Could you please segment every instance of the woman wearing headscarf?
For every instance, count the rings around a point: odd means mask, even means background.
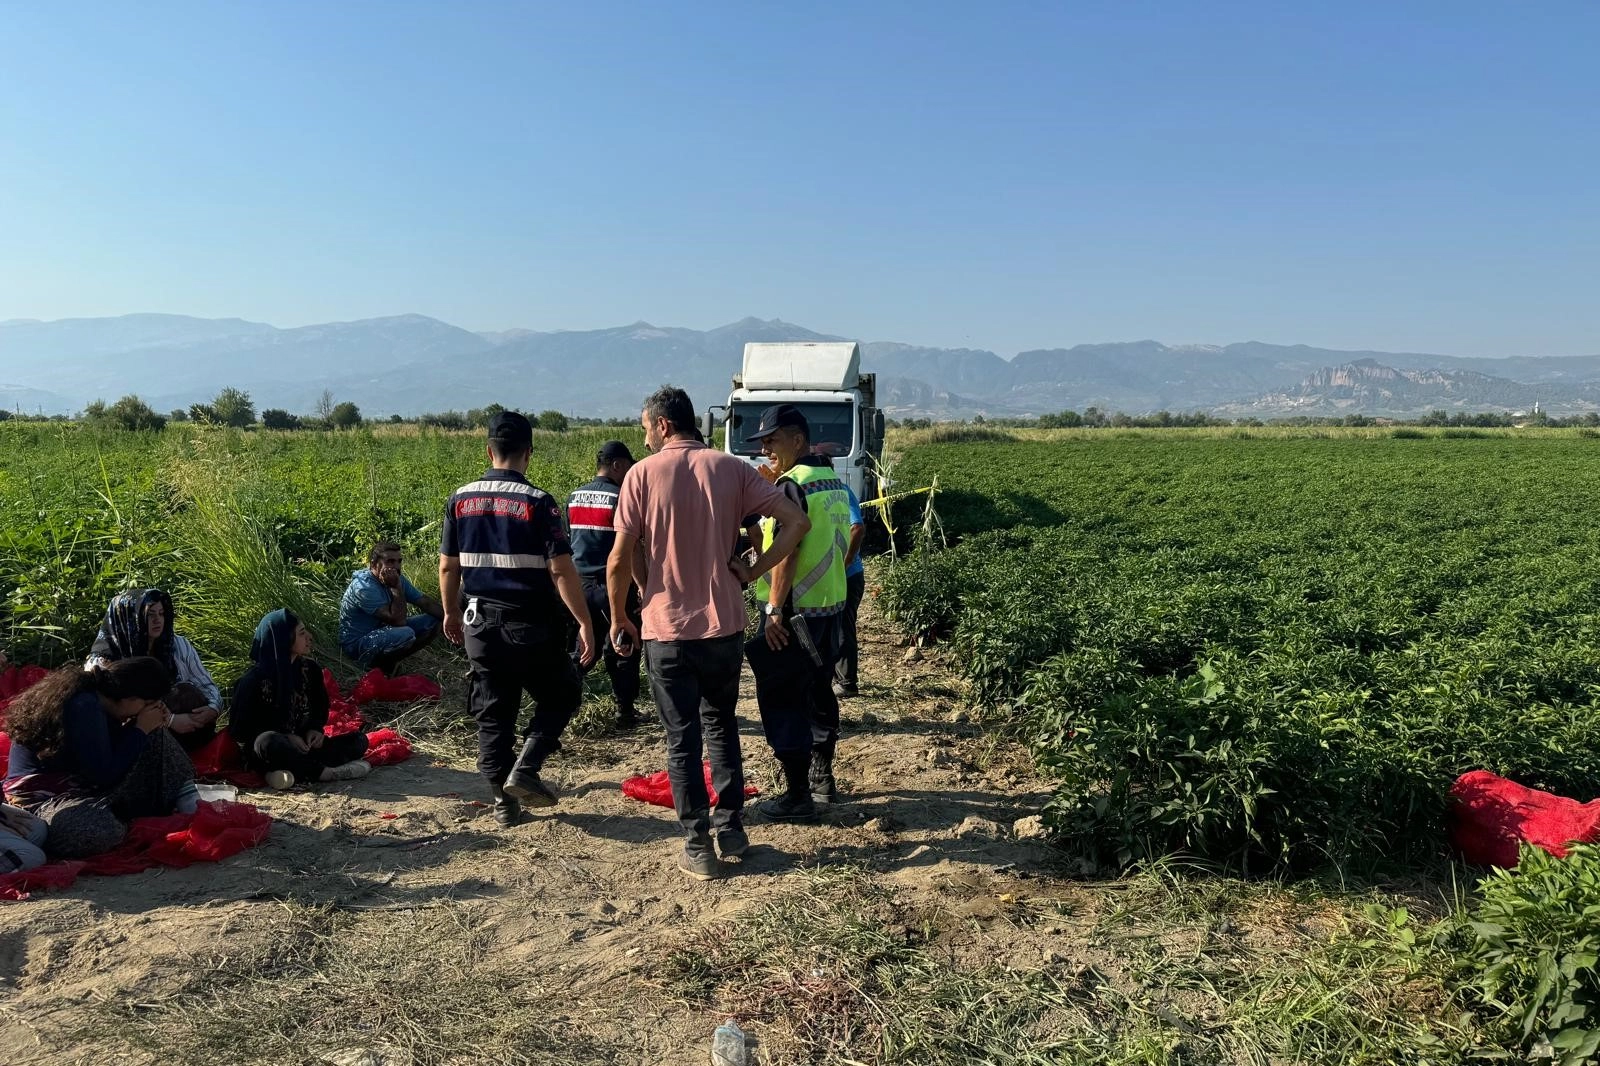
[[[286,789],[294,784],[357,779],[370,772],[370,764],[360,759],[367,749],[367,739],[360,730],[329,738],[324,732],[330,710],[320,664],[308,657],[312,646],[311,634],[292,612],[280,609],[265,615],[256,629],[250,652],[253,664],[235,686],[228,729],[244,753],[248,764],[265,774],[269,786]]]
[[[155,658],[140,656],[86,669],[71,665],[56,671],[15,699],[6,712],[12,743],[4,789],[8,800],[42,819],[46,826],[45,850],[55,857],[74,858],[106,852],[124,841],[131,818],[194,812],[198,802],[190,759],[165,726],[171,714],[162,700],[171,687],[170,674]]]
[[[215,735],[215,722],[223,706],[220,690],[202,663],[191,641],[173,631],[175,614],[171,597],[158,588],[123,592],[112,600],[86,663],[86,668],[141,655],[157,658],[173,677],[174,686],[163,700],[173,713],[170,730],[185,749],[194,752],[207,745]]]

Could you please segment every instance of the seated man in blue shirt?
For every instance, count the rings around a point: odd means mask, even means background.
[[[433,642],[444,614],[442,606],[412,585],[401,573],[402,549],[397,543],[380,542],[370,550],[368,568],[355,571],[340,603],[339,642],[345,654],[364,666],[375,667],[390,675],[401,660]],[[408,618],[408,605],[415,605],[421,613]]]

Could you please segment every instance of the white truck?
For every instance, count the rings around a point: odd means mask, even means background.
[[[835,470],[863,502],[877,497],[877,480],[872,469],[883,448],[884,413],[876,407],[874,375],[860,373],[860,348],[856,342],[746,343],[742,371],[733,378],[727,405],[707,410],[702,428],[708,442],[717,423],[725,424],[725,450],[758,466],[764,462],[757,444],[745,440],[768,406],[787,403],[796,406],[809,421],[811,442],[816,450],[833,458]]]

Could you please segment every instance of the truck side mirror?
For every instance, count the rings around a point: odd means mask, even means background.
[[[885,434],[885,413],[880,409],[875,409],[872,413],[872,430],[874,439],[881,444]]]
[[[725,415],[728,407],[722,406],[712,406],[707,409],[702,417],[702,434],[706,443],[712,445],[714,431],[717,425],[719,413]]]

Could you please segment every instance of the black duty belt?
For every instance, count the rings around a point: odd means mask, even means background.
[[[463,622],[467,625],[498,625],[506,623],[538,624],[548,620],[541,612],[525,607],[516,607],[486,602],[475,597],[469,597],[464,611]]]

